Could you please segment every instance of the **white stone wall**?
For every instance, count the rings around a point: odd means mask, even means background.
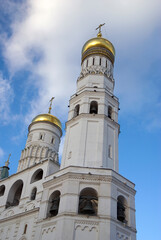
[[[119,105],[118,100],[113,94],[114,85],[113,74],[113,66],[110,60],[100,55],[94,55],[86,58],[83,62],[80,76],[77,81],[77,92],[70,98],[68,120],[66,124],[66,133],[63,153],[61,163],[61,169],[65,167],[73,165],[76,166],[109,168],[118,171],[118,137],[119,133],[118,114]],[[97,102],[98,110],[96,114],[90,114],[90,106],[93,101]],[[111,109],[111,116],[109,116],[109,106]],[[79,110],[76,115],[77,106]]]
[[[0,239],[22,239],[26,236],[26,239],[43,239],[47,240],[52,238],[58,240],[78,240],[84,238],[103,240],[123,239],[136,240],[135,219],[135,195],[134,184],[112,170],[108,170],[99,168],[69,167],[47,176],[47,171],[49,162],[45,161],[45,162],[34,167],[27,169],[12,176],[0,182],[0,184],[5,184],[6,188],[4,196],[0,198]],[[79,196],[81,190],[88,187],[95,189],[98,195],[98,211],[96,216],[78,214]],[[9,190],[14,182],[21,178],[24,182],[21,198],[19,205],[5,209],[5,203],[6,203]],[[48,217],[47,212],[50,195],[57,190],[61,191],[58,215],[54,217]],[[117,198],[120,194],[125,197],[127,201],[127,223],[123,223],[117,220]],[[40,166],[43,169],[44,173],[43,179],[33,183],[29,183],[33,174]],[[37,191],[36,199],[32,201],[30,199],[31,191],[36,185]],[[24,232],[24,228],[27,223],[27,229],[25,234]]]
[[[41,239],[51,239],[78,240],[84,238],[84,239],[109,240],[117,239],[118,236],[123,236],[123,239],[136,239],[136,233],[135,224],[132,220],[135,208],[134,203],[131,199],[134,199],[135,194],[134,185],[130,182],[115,172],[110,170],[87,168],[69,167],[56,173],[54,180],[50,175],[48,178],[46,183],[44,183],[44,191],[40,208],[42,211],[40,212],[38,220],[39,224],[39,231],[43,232]],[[81,190],[88,187],[95,189],[98,194],[98,211],[97,216],[94,216],[78,214],[79,196]],[[58,189],[61,193],[59,211],[57,216],[49,218],[45,218],[46,210],[47,212],[48,199],[51,193]],[[126,197],[128,201],[128,210],[129,218],[127,223],[123,223],[117,220],[117,198],[120,193]]]
[[[21,237],[25,236],[29,239],[39,239],[35,237],[36,223],[43,191],[43,182],[45,182],[46,177],[52,170],[52,173],[59,170],[58,165],[53,163],[54,162],[49,159],[30,168],[28,168],[9,177],[5,179],[0,181],[0,186],[3,185],[5,186],[5,191],[3,196],[0,196],[0,240],[9,239],[21,239]],[[8,198],[9,193],[12,186],[18,180],[23,180],[23,186],[20,201],[18,206],[13,206],[6,208],[6,203],[9,199]],[[39,169],[43,169],[43,177],[39,180],[31,183],[32,175]],[[31,200],[31,192],[36,186],[37,191],[35,200]],[[26,223],[27,225],[26,234],[23,234],[24,230]]]
[[[62,159],[61,164],[61,168],[71,165],[77,166],[92,167],[96,167],[111,168],[118,172],[118,142],[119,126],[113,121],[107,117],[106,118],[102,115],[82,114],[67,123],[66,137],[64,147]],[[109,147],[111,144],[112,152],[111,157],[109,157]]]

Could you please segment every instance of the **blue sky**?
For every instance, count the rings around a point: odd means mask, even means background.
[[[119,137],[119,172],[136,184],[136,209],[137,239],[145,240],[158,239],[161,234],[160,227],[160,211],[161,193],[160,189],[161,175],[161,49],[161,16],[160,12],[161,6],[160,0],[99,0],[77,1],[71,0],[65,1],[59,0],[24,0],[0,0],[0,165],[2,166],[11,152],[10,167],[10,175],[16,172],[21,152],[25,145],[29,125],[34,117],[38,114],[47,112],[50,98],[55,95],[53,113],[61,120],[64,130],[64,124],[67,119],[69,98],[76,91],[76,80],[80,73],[81,49],[85,42],[96,35],[95,28],[101,23],[107,23],[102,31],[104,37],[112,42],[116,51],[116,56],[114,69],[115,87],[115,95],[119,97],[120,103],[119,122],[121,126],[121,133]]]

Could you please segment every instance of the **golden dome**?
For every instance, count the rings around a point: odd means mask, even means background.
[[[87,57],[93,54],[101,54],[107,57],[111,60],[112,63],[114,63],[115,54],[115,50],[114,47],[111,42],[104,38],[102,38],[102,34],[100,33],[98,33],[97,37],[89,40],[85,43],[82,49],[82,62]]]
[[[32,121],[32,123],[37,122],[49,122],[54,124],[60,128],[61,130],[62,128],[61,123],[58,118],[57,118],[54,116],[50,114],[39,114],[41,115],[37,115]]]

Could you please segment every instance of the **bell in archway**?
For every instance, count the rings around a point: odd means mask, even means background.
[[[97,110],[95,106],[91,106],[90,111],[91,114],[97,114]]]
[[[117,219],[120,221],[124,222],[125,220],[125,208],[122,203],[118,202],[117,205]]]
[[[95,211],[92,204],[91,200],[87,199],[86,202],[85,206],[81,209],[81,213],[86,214],[90,214],[88,215],[92,214],[95,214]]]
[[[52,205],[49,212],[50,212],[51,216],[56,216],[58,212],[59,204],[59,199],[55,199],[52,201]]]

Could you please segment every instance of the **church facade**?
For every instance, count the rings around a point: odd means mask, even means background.
[[[28,136],[25,147],[22,151],[18,166],[18,172],[8,177],[8,162],[1,168],[0,175],[0,240],[8,239],[13,240],[80,240],[84,239],[93,240],[136,240],[135,207],[135,185],[130,181],[118,173],[118,139],[120,128],[118,121],[119,102],[117,97],[113,94],[115,82],[113,76],[113,72],[115,56],[115,50],[111,42],[102,37],[100,29],[97,37],[91,39],[86,42],[82,49],[82,55],[81,72],[77,80],[77,87],[76,92],[70,97],[69,106],[68,120],[66,124],[66,131],[64,147],[61,163],[59,166],[58,156],[60,140],[62,135],[61,123],[59,119],[49,113],[36,116],[29,125]]]

